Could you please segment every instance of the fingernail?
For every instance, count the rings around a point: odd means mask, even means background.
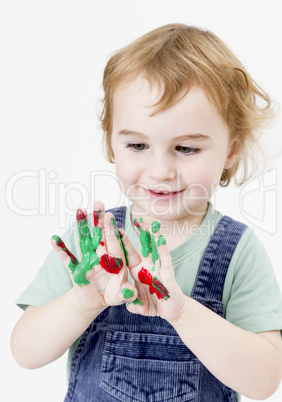
[[[58,246],[62,241],[59,236],[55,235],[54,235],[51,237],[53,238],[51,239],[55,241]]]
[[[97,226],[98,224],[99,219],[102,212],[101,210],[96,211],[94,210],[93,212],[94,226]]]
[[[80,209],[78,209],[76,213],[76,218],[78,223],[79,222],[87,218],[86,217],[86,216],[84,212]]]
[[[152,222],[151,227],[153,233],[155,233],[160,230],[160,222],[156,220]]]
[[[158,239],[158,246],[165,245],[166,243],[166,239],[162,236],[164,235],[160,235]]]

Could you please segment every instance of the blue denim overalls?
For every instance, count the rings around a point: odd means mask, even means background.
[[[110,307],[103,311],[90,325],[84,333],[72,359],[68,391],[64,402],[111,402],[115,401],[138,402],[178,402],[186,401],[197,402],[204,401],[208,402],[237,401],[236,393],[216,379],[184,344],[172,326],[165,320],[159,317],[148,317],[129,313],[124,305]],[[211,238],[206,250],[196,278],[191,297],[195,299],[223,317],[223,305],[221,301],[224,283],[230,260],[246,226],[224,215],[218,224]],[[118,227],[123,227],[126,206],[108,210],[115,215]]]

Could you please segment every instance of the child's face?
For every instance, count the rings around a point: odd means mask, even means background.
[[[226,123],[214,105],[210,102],[202,89],[193,87],[185,97],[174,106],[151,117],[154,110],[152,105],[157,102],[161,94],[160,90],[156,85],[151,88],[145,79],[140,78],[129,85],[119,88],[114,95],[112,143],[112,147],[115,157],[116,172],[119,178],[121,189],[134,204],[134,210],[144,217],[148,214],[152,218],[162,220],[173,220],[185,217],[192,214],[196,215],[206,210],[207,202],[213,193],[220,180],[223,169],[231,166],[234,157],[231,151],[232,147],[229,130]]]

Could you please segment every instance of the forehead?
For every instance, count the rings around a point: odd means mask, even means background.
[[[164,87],[155,83],[150,83],[144,78],[139,77],[130,83],[123,83],[115,92],[113,98],[113,132],[117,129],[135,129],[148,131],[162,129],[177,129],[181,131],[205,131],[212,126],[226,126],[225,122],[222,118],[213,102],[211,102],[203,89],[194,85],[184,97],[167,109],[160,112],[152,116],[156,108],[154,105],[162,98]]]
[[[139,76],[132,81],[121,83],[114,93],[113,98],[114,107],[118,107],[118,106],[122,101],[122,104],[126,105],[133,102],[134,104],[146,107],[151,107],[160,100],[163,93],[163,84],[151,83],[146,79]]]

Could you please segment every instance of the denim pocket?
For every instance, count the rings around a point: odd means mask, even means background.
[[[118,400],[122,401],[167,402],[174,402],[187,401],[195,398],[198,392],[201,363],[184,344],[178,336],[173,336],[158,334],[125,332],[108,330],[106,334],[105,345],[102,357],[101,368],[100,387]]]

